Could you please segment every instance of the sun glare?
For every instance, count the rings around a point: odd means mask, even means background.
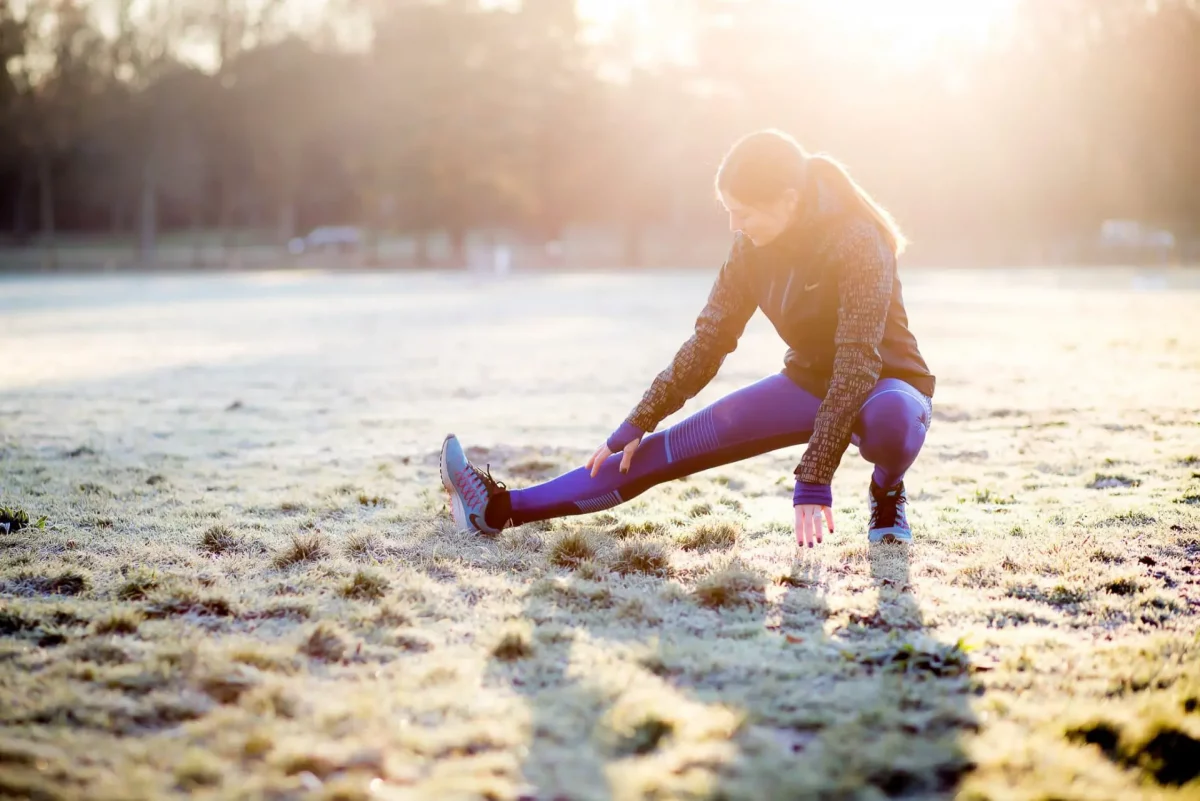
[[[785,21],[793,11],[796,26],[821,26],[828,41],[845,41],[848,47],[868,49],[873,56],[901,62],[918,61],[935,46],[946,44],[969,44],[985,41],[1013,12],[1017,0],[830,0],[826,3],[807,0],[742,0],[741,7],[748,13],[765,9]],[[639,40],[676,43],[670,49],[678,53],[678,40],[687,37],[692,8],[688,0],[577,0],[577,9],[583,22],[598,33],[625,25],[637,31]],[[737,15],[739,3],[729,3],[729,13]]]
[[[883,35],[896,55],[906,58],[918,57],[932,46],[942,43],[963,43],[982,42],[1012,13],[1016,0],[841,0],[824,7],[836,25],[854,28],[865,27]]]

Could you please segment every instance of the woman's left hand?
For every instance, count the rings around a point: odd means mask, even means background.
[[[585,465],[591,477],[595,478],[604,463],[613,453],[606,442],[601,445],[587,461]],[[628,473],[634,453],[640,444],[640,438],[631,441],[619,452],[623,453],[619,467],[619,471],[623,474]]]
[[[831,507],[814,504],[801,504],[795,506],[795,530],[798,547],[813,547],[823,541],[823,529],[827,527],[831,534],[834,530],[833,514]]]

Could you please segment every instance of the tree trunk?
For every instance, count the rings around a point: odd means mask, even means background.
[[[296,235],[297,220],[296,207],[297,188],[300,169],[300,146],[290,136],[282,145],[282,151],[279,156],[280,192],[277,225],[277,236],[280,244],[286,251],[290,242]]]
[[[110,269],[119,264],[127,265],[127,244],[124,240],[126,208],[125,203],[124,192],[115,194],[108,207],[110,240],[113,244],[114,255],[110,258],[106,269]]]
[[[233,235],[232,231],[235,201],[234,192],[228,170],[226,170],[221,180],[218,219],[218,227],[222,243],[222,259],[228,266],[232,260],[233,240]]]
[[[124,220],[124,205],[119,199],[114,199],[110,202],[109,209],[109,217],[110,233],[114,240],[117,239],[123,230]]]
[[[52,161],[48,154],[42,154],[38,159],[38,176],[40,207],[40,234],[42,242],[43,268],[52,270],[57,267],[55,244],[55,230]]]
[[[192,253],[192,269],[201,269],[205,266],[204,261],[204,255],[206,248],[203,225],[204,221],[204,211],[203,200],[199,198],[192,204],[191,225]]]
[[[430,264],[430,257],[428,243],[428,234],[424,231],[418,231],[413,234],[415,242],[415,251],[414,258],[415,266],[419,268],[427,268]]]
[[[143,268],[150,268],[154,266],[156,252],[157,218],[156,158],[151,154],[143,163],[141,187],[141,195],[139,229],[139,250],[140,262]]]
[[[29,228],[30,224],[28,212],[28,196],[31,182],[28,169],[21,169],[20,181],[16,195],[16,201],[14,211],[13,228],[17,244],[23,244],[27,242],[30,234]]]
[[[277,235],[281,245],[286,249],[291,240],[296,236],[296,206],[293,193],[289,193],[283,200],[279,208],[278,231]]]
[[[643,229],[640,223],[631,221],[625,225],[624,248],[623,259],[625,268],[639,268],[643,266]]]
[[[451,243],[451,267],[454,269],[465,269],[469,266],[466,253],[466,230],[460,225],[453,225],[449,231]]]

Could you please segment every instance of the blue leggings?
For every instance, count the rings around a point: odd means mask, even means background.
[[[594,479],[584,466],[534,487],[509,491],[514,526],[559,517],[598,512],[626,502],[658,484],[783,448],[808,442],[821,401],[780,372],[726,396],[667,429],[644,437],[633,457],[629,473],[619,472],[622,453],[614,454],[607,459]],[[851,439],[865,459],[875,465],[873,479],[877,485],[888,488],[900,482],[922,448],[932,415],[931,400],[900,379],[882,379],[861,406]]]

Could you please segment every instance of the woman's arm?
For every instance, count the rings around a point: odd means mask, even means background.
[[[816,416],[813,433],[802,459],[795,471],[797,485],[793,501],[797,504],[832,505],[831,480],[849,443],[859,409],[879,379],[883,361],[877,349],[883,337],[895,277],[895,257],[874,225],[859,221],[846,230],[840,252],[838,323],[835,336],[836,349],[830,386]]]
[[[638,405],[633,409],[626,421],[629,426],[646,433],[652,431],[662,420],[682,407],[686,401],[698,394],[716,375],[726,356],[735,350],[740,337],[757,308],[757,303],[748,291],[744,273],[745,255],[749,245],[739,233],[715,281],[705,306],[696,321],[695,332],[679,350],[669,366],[656,377]]]

